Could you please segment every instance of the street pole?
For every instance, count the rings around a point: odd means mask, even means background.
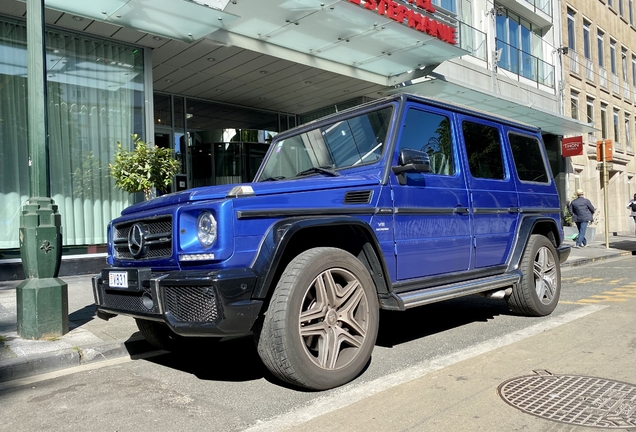
[[[38,339],[58,337],[68,332],[68,295],[67,284],[57,278],[61,261],[62,250],[61,217],[54,202],[50,197],[50,175],[48,161],[48,132],[44,0],[27,0],[28,141],[29,153],[29,173],[30,197],[22,209],[19,237],[20,241],[20,250],[25,279],[16,289],[17,313],[17,331],[19,336],[25,339]]]
[[[606,156],[606,141],[602,139],[602,154],[603,188],[604,201],[605,239],[605,245],[606,249],[609,249],[609,216],[608,211],[609,207],[608,200],[608,176]]]

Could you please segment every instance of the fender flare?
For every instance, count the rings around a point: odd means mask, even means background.
[[[522,256],[530,236],[533,232],[535,227],[538,223],[544,223],[546,222],[552,225],[551,229],[555,234],[555,249],[562,241],[561,236],[556,221],[552,218],[538,215],[536,216],[525,216],[521,221],[517,230],[516,240],[508,263],[507,272],[518,270]]]
[[[274,276],[280,265],[286,247],[291,241],[294,235],[302,230],[319,227],[340,226],[352,226],[361,229],[365,232],[367,241],[362,250],[371,268],[370,272],[379,293],[388,291],[387,284],[388,271],[381,250],[379,243],[370,226],[365,221],[348,216],[323,217],[310,216],[306,217],[296,217],[279,220],[271,226],[261,242],[251,267],[258,276],[256,284],[253,291],[252,298],[257,299],[263,299],[267,297],[272,288],[271,286]]]

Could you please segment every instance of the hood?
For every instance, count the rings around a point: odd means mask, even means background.
[[[263,196],[329,189],[367,187],[381,183],[379,173],[366,174],[344,175],[336,177],[326,177],[318,175],[295,179],[243,184],[251,186],[254,191],[254,196]],[[135,204],[123,210],[122,215],[168,206],[200,201],[225,199],[227,195],[236,184],[201,187],[164,195],[141,203]],[[249,199],[249,196],[231,199]]]

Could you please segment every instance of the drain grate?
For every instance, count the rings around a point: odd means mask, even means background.
[[[594,377],[567,375],[554,375],[546,371],[534,371],[536,375],[518,377],[506,381],[497,388],[502,399],[512,406],[526,413],[554,421],[583,426],[612,429],[636,428],[636,385]]]

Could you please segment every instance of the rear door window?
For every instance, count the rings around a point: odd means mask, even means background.
[[[475,178],[502,180],[505,179],[505,171],[502,153],[502,145],[499,130],[494,126],[468,121],[462,121],[462,127],[469,168],[471,175]]]
[[[549,183],[549,178],[541,149],[541,142],[535,137],[527,136],[514,133],[509,133],[509,139],[514,162],[519,180],[523,181],[545,183]]]

